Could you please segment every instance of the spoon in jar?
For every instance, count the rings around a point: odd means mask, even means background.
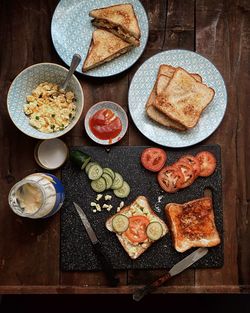
[[[66,78],[62,85],[59,87],[64,90],[65,90],[72,76],[75,71],[81,60],[81,56],[78,54],[74,54],[70,65],[70,69],[69,70]]]

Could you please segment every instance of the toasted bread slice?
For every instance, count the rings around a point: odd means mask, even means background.
[[[170,226],[175,249],[179,252],[183,252],[193,247],[210,247],[218,245],[220,243],[220,239],[214,220],[214,214],[213,210],[212,199],[208,197],[198,199],[182,204],[174,203],[170,203],[166,205],[165,210],[166,215]]]
[[[85,60],[83,64],[83,73],[113,59],[125,53],[131,49],[132,45],[124,41],[118,37],[111,33],[105,30],[98,29],[93,32],[92,36],[92,40]]]
[[[113,232],[114,230],[112,224],[113,218],[119,214],[125,215],[128,219],[134,216],[143,216],[147,218],[151,222],[157,222],[161,224],[162,230],[161,239],[168,231],[167,225],[159,218],[151,208],[146,197],[142,196],[138,196],[130,205],[124,208],[118,213],[109,218],[106,223],[106,227],[109,231]],[[116,233],[116,237],[117,236],[121,244],[125,250],[132,259],[136,259],[150,247],[155,241],[148,238],[142,242],[138,243],[133,243],[126,235],[126,231],[122,233]]]
[[[93,17],[92,24],[100,28],[100,27],[108,30],[113,33],[117,36],[126,41],[136,46],[140,46],[140,38],[141,34],[138,22],[136,15],[134,11],[133,5],[128,3],[129,4],[120,4],[93,10],[88,14]]]
[[[215,93],[213,89],[209,87],[204,84],[199,82],[190,74],[181,68],[177,68],[172,78],[169,82],[164,92],[157,96],[155,101],[153,105],[171,119],[175,120],[182,125],[187,128],[193,128],[197,123],[199,119],[202,112],[212,100]]]
[[[148,116],[152,119],[160,124],[169,128],[172,128],[181,131],[185,131],[186,127],[171,119],[163,113],[156,108],[153,104],[155,102],[157,94],[163,93],[173,75],[176,69],[176,68],[169,65],[163,64],[161,65],[160,65],[158,73],[156,82],[153,88],[146,104],[146,111]],[[190,74],[198,81],[202,81],[202,79],[200,75],[196,74]]]
[[[169,128],[172,128],[181,131],[185,131],[186,129],[185,127],[177,122],[172,120],[165,115],[154,106],[153,103],[155,102],[156,96],[156,82],[151,92],[147,102],[146,105],[146,112],[149,117],[153,120],[160,124]]]

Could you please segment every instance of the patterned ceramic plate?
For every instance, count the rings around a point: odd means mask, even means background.
[[[88,135],[92,140],[99,144],[106,145],[114,144],[122,139],[126,132],[128,127],[128,120],[126,112],[124,111],[122,107],[114,102],[110,101],[102,101],[97,103],[89,109],[85,117],[85,128]],[[96,137],[92,132],[89,126],[89,121],[92,116],[99,110],[103,109],[111,109],[120,120],[122,125],[122,129],[119,135],[111,140],[103,140]]]
[[[74,53],[79,53],[83,59],[77,68],[78,73],[82,73],[83,62],[86,57],[94,28],[91,23],[91,19],[89,16],[89,12],[93,9],[121,3],[131,3],[133,6],[138,19],[139,24],[141,31],[141,35],[140,46],[135,48],[121,56],[111,61],[83,74],[95,77],[105,77],[117,74],[127,69],[136,62],[143,52],[147,42],[148,36],[148,21],[146,13],[142,5],[139,0],[131,0],[127,1],[121,0],[61,0],[58,5],[53,15],[51,29],[52,39],[55,49],[63,61],[69,66]]]
[[[132,118],[135,124],[142,133],[148,138],[158,144],[174,148],[190,146],[200,142],[212,134],[217,128],[221,122],[225,113],[227,102],[227,94],[225,84],[221,75],[212,63],[200,55],[194,52],[183,50],[168,50],[155,55],[142,64],[134,76],[129,89],[129,110]],[[203,112],[198,123],[193,129],[183,132],[181,132],[169,129],[153,121],[146,115],[145,106],[156,79],[158,70],[161,64],[169,64],[175,67],[180,66],[187,70],[188,72],[197,73],[202,77],[204,83],[211,87],[215,90],[215,95],[213,100]]]

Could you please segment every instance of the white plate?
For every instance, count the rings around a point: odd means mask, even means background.
[[[130,51],[119,57],[92,70],[86,72],[85,75],[96,77],[105,77],[117,74],[127,69],[135,63],[144,51],[147,42],[149,29],[147,15],[142,5],[139,0],[131,0],[127,1],[121,0],[61,0],[57,6],[53,15],[51,29],[52,41],[57,52],[63,61],[69,66],[72,58],[73,54],[78,53],[82,56],[82,60],[77,69],[78,73],[82,73],[82,69],[83,63],[88,51],[94,29],[91,23],[91,17],[89,17],[89,12],[94,9],[121,3],[131,3],[133,6],[137,17],[141,32],[140,46],[134,48]]]
[[[227,94],[225,84],[221,75],[214,65],[208,60],[197,53],[185,50],[168,50],[155,55],[142,64],[135,74],[130,85],[129,94],[129,110],[132,118],[135,124],[142,134],[154,142],[161,145],[175,148],[191,146],[202,141],[212,134],[217,128],[221,122],[224,116],[227,104]],[[158,69],[161,64],[168,64],[175,67],[180,66],[187,70],[188,72],[197,73],[202,77],[204,83],[215,90],[215,95],[213,100],[203,112],[198,123],[193,129],[183,132],[181,132],[169,129],[151,120],[147,115],[145,109],[146,103],[156,80]]]
[[[114,102],[110,101],[101,101],[92,106],[88,111],[85,117],[85,128],[88,135],[92,140],[99,144],[106,145],[114,144],[122,139],[126,132],[128,127],[128,120],[126,112],[125,112],[121,106]],[[103,140],[98,138],[94,135],[90,129],[89,125],[89,121],[92,116],[99,110],[101,110],[102,109],[108,109],[112,110],[115,114],[115,115],[119,117],[122,124],[122,129],[119,135],[111,140]]]

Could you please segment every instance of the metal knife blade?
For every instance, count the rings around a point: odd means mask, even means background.
[[[88,220],[86,215],[83,211],[79,205],[74,202],[73,203],[80,217],[83,224],[90,239],[93,244],[97,243],[98,241],[98,240],[93,229]]]
[[[171,278],[171,277],[176,275],[183,271],[189,267],[194,263],[207,254],[208,250],[207,248],[199,248],[172,267],[171,270],[150,284],[149,284],[142,288],[136,289],[133,295],[133,299],[136,301],[140,301],[143,297],[151,292],[160,286],[165,282]]]
[[[74,202],[73,203],[76,209],[90,239],[93,245],[94,249],[95,252],[100,262],[108,280],[111,286],[116,286],[119,282],[119,278],[117,278],[116,279],[114,270],[110,261],[103,251],[102,248],[101,244],[98,239],[93,229],[88,220],[86,215],[83,211],[79,205]]]
[[[199,248],[189,255],[172,267],[169,273],[172,276],[174,276],[178,274],[190,266],[201,258],[205,255],[207,254],[208,250],[207,248]]]

